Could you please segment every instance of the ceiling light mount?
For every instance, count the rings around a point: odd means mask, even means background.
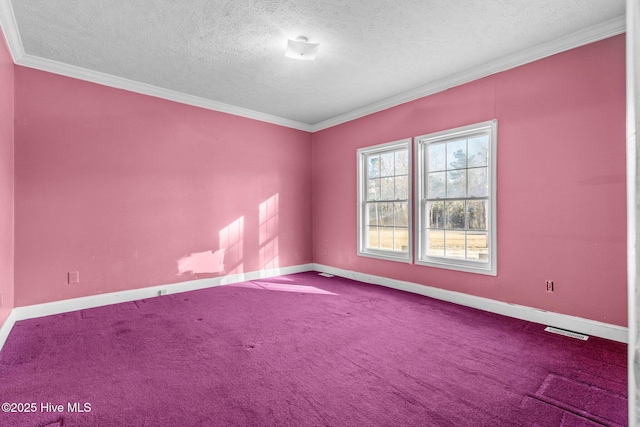
[[[319,48],[319,43],[309,43],[307,37],[303,36],[299,36],[294,40],[288,38],[287,48],[285,54],[285,56],[290,58],[302,60],[313,60],[316,58]]]

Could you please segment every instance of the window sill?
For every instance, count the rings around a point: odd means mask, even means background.
[[[428,261],[416,260],[415,264],[418,265],[443,269],[486,275],[493,276],[497,276],[497,265],[474,263],[473,261],[461,262],[449,262],[446,260],[433,259]]]
[[[412,263],[411,254],[403,253],[399,253],[397,254],[392,252],[378,251],[358,251],[358,256],[373,258],[383,260],[399,262],[411,264]]]

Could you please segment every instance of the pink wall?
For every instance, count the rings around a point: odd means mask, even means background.
[[[3,323],[13,307],[14,293],[14,66],[3,36],[0,30],[0,327]]]
[[[560,54],[316,133],[312,137],[313,179],[313,262],[335,267],[412,282],[619,325],[626,326],[625,88],[625,55],[624,36],[619,36]],[[356,256],[356,150],[362,147],[488,120],[498,118],[498,277],[492,277],[360,257]],[[544,284],[547,279],[556,281],[555,293],[545,293]]]
[[[16,66],[16,120],[15,139],[16,197],[15,304],[20,306],[89,295],[271,268],[311,263],[311,134],[269,124],[167,101]],[[67,272],[79,271],[80,284],[69,284]]]
[[[626,274],[624,36],[617,36],[312,134],[70,79],[15,66],[15,174],[15,305],[18,306],[233,273],[314,262],[626,326]],[[356,255],[356,150],[362,147],[491,119],[499,119],[498,166],[498,277],[491,277],[363,258]],[[6,67],[8,54],[0,50],[0,86],[13,79],[13,67]],[[12,105],[0,104],[0,121],[12,116]],[[67,284],[69,271],[80,271],[80,284]],[[553,295],[543,291],[545,279],[557,281]],[[0,259],[11,270],[10,244]],[[1,149],[10,153],[10,136]],[[7,219],[0,230],[12,231]],[[0,186],[11,188],[7,176]],[[6,301],[12,286],[3,290]]]

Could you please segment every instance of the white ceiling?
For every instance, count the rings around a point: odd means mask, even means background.
[[[624,32],[625,0],[243,0],[227,1],[205,0],[0,0],[0,20],[15,63],[61,74],[309,131],[318,130],[568,49]],[[321,43],[316,61],[301,61],[283,57],[288,39],[306,35],[310,42]]]

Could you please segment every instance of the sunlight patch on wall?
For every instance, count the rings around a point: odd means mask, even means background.
[[[259,260],[261,269],[273,269],[279,267],[279,249],[278,242],[279,220],[279,194],[276,193],[259,205]]]
[[[195,274],[203,273],[220,274],[225,274],[224,259],[226,249],[222,248],[214,252],[210,251],[198,252],[182,258],[178,261],[178,275],[186,274],[190,273]]]
[[[243,215],[219,231],[219,246],[221,250],[225,250],[225,258],[224,260],[225,270],[227,274],[234,274],[243,273],[243,258],[244,254],[243,250],[244,226],[244,217]]]

